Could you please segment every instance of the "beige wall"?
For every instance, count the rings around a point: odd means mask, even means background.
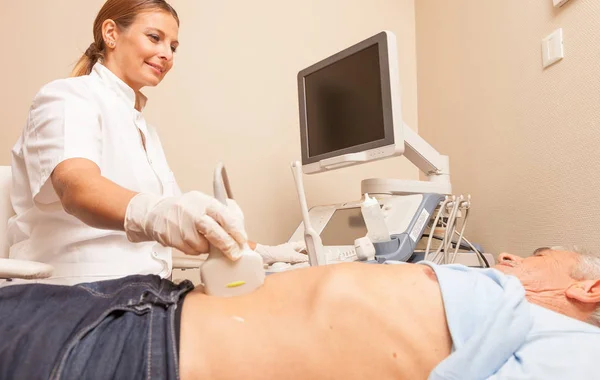
[[[508,249],[525,256],[538,246],[561,244],[581,244],[593,249],[597,248],[599,238],[596,214],[600,209],[600,53],[600,2],[596,0],[573,0],[562,8],[554,9],[551,0],[460,1],[418,0],[416,4],[419,124],[419,133],[441,152],[450,156],[453,186],[456,192],[472,193],[474,208],[468,236],[481,243],[490,253]],[[559,26],[564,30],[565,59],[553,66],[542,70],[540,40]]]
[[[176,0],[172,2],[181,17],[180,47],[173,70],[159,87],[144,91],[150,98],[146,112],[147,119],[158,127],[170,163],[183,189],[211,192],[212,169],[218,160],[223,160],[227,167],[235,196],[245,210],[250,237],[268,243],[277,243],[287,239],[301,219],[289,164],[300,157],[296,76],[299,70],[362,39],[385,29],[395,32],[398,38],[400,72],[404,102],[402,106],[404,120],[412,126],[417,126],[415,23],[414,0],[403,0],[211,1]],[[0,165],[9,164],[9,150],[18,136],[25,120],[30,100],[43,84],[67,75],[72,65],[92,40],[91,31],[93,20],[103,0],[21,1],[1,0],[0,32],[3,37],[0,69],[2,73],[0,147]],[[363,177],[382,176],[417,179],[417,171],[402,157],[306,178],[309,205],[354,200],[360,197],[360,181]]]

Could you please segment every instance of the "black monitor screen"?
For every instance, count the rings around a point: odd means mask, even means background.
[[[305,90],[308,145],[308,156],[311,157],[383,139],[385,135],[383,113],[380,66],[378,45],[376,44],[336,62],[305,77]]]

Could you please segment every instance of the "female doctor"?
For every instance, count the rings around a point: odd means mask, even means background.
[[[8,222],[8,236],[11,258],[44,262],[54,266],[55,272],[49,283],[69,284],[113,278],[134,274],[155,274],[168,278],[172,268],[171,247],[192,255],[208,252],[210,243],[234,260],[240,252],[240,246],[247,242],[242,213],[234,202],[223,205],[211,196],[195,191],[181,194],[166,159],[156,130],[146,122],[142,112],[147,99],[140,91],[144,86],[157,86],[173,66],[174,55],[178,47],[179,18],[175,10],[164,0],[108,0],[99,12],[93,26],[94,40],[74,68],[71,78],[56,80],[44,86],[34,97],[23,133],[12,150],[13,187],[11,197],[16,216]],[[298,252],[301,246],[288,244],[272,247],[249,243],[268,263],[278,261],[304,261],[306,256]]]

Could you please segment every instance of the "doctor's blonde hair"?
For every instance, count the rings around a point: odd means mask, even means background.
[[[106,49],[105,42],[102,35],[102,26],[105,20],[112,19],[120,30],[125,30],[130,27],[138,14],[153,10],[164,11],[170,13],[175,19],[179,26],[179,17],[173,7],[164,0],[107,0],[97,15],[93,25],[93,32],[94,40],[83,54],[74,67],[71,76],[75,77],[89,74],[95,63],[103,59]]]

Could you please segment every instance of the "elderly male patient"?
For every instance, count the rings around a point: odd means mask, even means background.
[[[372,265],[357,263],[302,269],[269,276],[262,288],[244,297],[222,298],[206,296],[187,282],[177,285],[154,276],[133,276],[122,279],[78,285],[71,287],[41,284],[8,286],[0,289],[0,379],[147,379],[417,379],[421,378],[466,379],[498,378],[523,379],[583,379],[600,377],[596,356],[600,343],[600,257],[589,254],[557,249],[542,248],[526,259],[502,253],[495,269],[478,270],[457,265],[439,266],[432,264]]]

